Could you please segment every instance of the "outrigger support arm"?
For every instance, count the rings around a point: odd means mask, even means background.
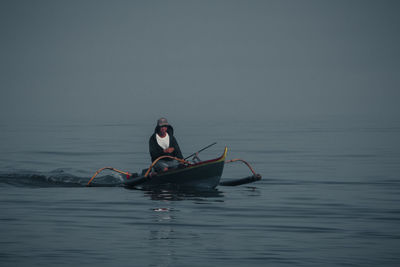
[[[102,171],[107,169],[110,170],[123,174],[128,175],[126,176],[131,176],[131,174],[127,172],[122,171],[111,167],[105,167],[100,169],[92,176],[92,177],[89,181],[86,186],[90,186],[91,183],[98,174]]]
[[[235,186],[250,183],[260,180],[261,180],[261,175],[256,173],[249,163],[241,159],[234,159],[224,162],[227,163],[228,163],[240,161],[244,163],[249,168],[253,175],[244,178],[228,181],[220,182],[219,185],[226,186]]]
[[[181,163],[186,164],[191,164],[191,163],[185,160],[178,158],[165,155],[167,156],[162,156],[156,159],[151,165],[147,171],[143,178],[147,178],[151,170],[158,161],[165,158],[170,158],[176,160]],[[112,167],[106,167],[99,169],[91,178],[87,184],[86,186],[90,186],[92,182],[97,175],[104,170],[111,170],[119,173],[124,174],[128,176],[132,176],[133,175],[128,172],[122,171],[114,168]],[[138,184],[145,182],[145,179],[140,179],[135,182]]]
[[[240,161],[247,165],[247,166],[253,174],[253,175],[257,175],[254,170],[250,165],[249,163],[241,159],[231,159],[233,160],[229,160],[224,163],[228,163]]]
[[[183,164],[190,165],[191,163],[183,159],[177,158],[172,156],[164,155],[166,156],[161,156],[159,157],[155,160],[154,160],[146,172],[144,176],[145,177],[147,177],[151,171],[151,170],[158,161],[162,159],[167,158],[173,159]]]

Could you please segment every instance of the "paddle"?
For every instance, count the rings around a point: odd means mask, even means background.
[[[196,152],[185,158],[183,159],[185,160],[197,154],[198,153],[202,152],[203,151],[216,144],[218,143],[215,142],[207,146]]]

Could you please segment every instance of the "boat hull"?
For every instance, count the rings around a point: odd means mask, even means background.
[[[124,182],[126,187],[131,187],[152,188],[162,186],[209,188],[215,188],[219,184],[223,171],[226,154],[226,148],[224,154],[219,158],[212,160],[202,162],[192,165],[170,170],[143,178],[143,176],[130,179]]]

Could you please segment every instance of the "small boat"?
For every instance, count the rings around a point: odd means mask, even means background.
[[[94,178],[102,171],[108,169],[126,175],[126,179],[122,183],[122,185],[128,188],[156,188],[162,186],[168,186],[188,188],[198,188],[213,189],[219,185],[226,186],[235,186],[249,183],[257,181],[261,179],[261,175],[256,173],[246,161],[239,159],[235,159],[226,161],[227,150],[226,146],[223,153],[220,157],[214,159],[203,161],[195,161],[197,157],[198,153],[192,154],[195,155],[192,162],[177,158],[169,156],[161,156],[152,163],[148,169],[144,169],[140,175],[136,173],[131,173],[118,170],[111,167],[106,167],[98,170],[88,182],[87,186],[91,186]],[[252,173],[252,175],[244,178],[220,182],[225,163],[241,161],[247,165]],[[158,161],[165,158],[169,158],[177,161],[180,163],[178,167],[166,170],[166,171],[156,173],[153,168]]]
[[[141,176],[131,178],[124,181],[124,185],[127,187],[134,187],[140,184],[140,186],[144,188],[151,187],[156,187],[162,185],[170,185],[184,187],[209,188],[215,188],[219,183],[223,172],[227,151],[226,147],[224,151],[220,157],[213,159],[192,164],[188,162],[181,162],[179,167],[158,173],[150,173],[151,167],[143,172]]]

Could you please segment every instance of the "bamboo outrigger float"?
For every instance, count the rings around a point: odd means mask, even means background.
[[[92,177],[87,184],[87,186],[91,186],[94,179],[100,172],[107,169],[126,175],[126,179],[123,181],[123,185],[128,188],[134,188],[138,187],[145,188],[150,188],[168,185],[183,187],[208,188],[214,188],[219,185],[224,186],[235,186],[249,183],[257,181],[261,179],[261,175],[256,173],[246,161],[239,159],[235,159],[226,161],[227,149],[226,146],[223,153],[220,157],[213,159],[204,161],[194,162],[186,161],[187,158],[181,159],[169,156],[162,156],[158,158],[152,163],[148,169],[143,170],[141,175],[134,173],[133,174],[115,169],[111,167],[106,167],[99,170]],[[252,175],[241,179],[232,180],[220,182],[225,163],[238,162],[240,161],[245,163],[252,173]],[[169,158],[177,161],[180,163],[178,167],[157,173],[153,171],[154,165],[160,160],[164,159]],[[197,158],[198,152],[191,155]]]

